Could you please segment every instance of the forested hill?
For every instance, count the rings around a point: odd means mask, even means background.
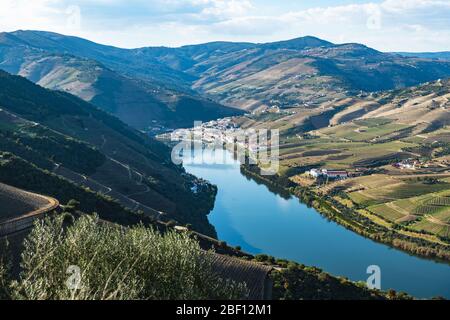
[[[169,148],[157,141],[144,135],[112,116],[84,101],[67,93],[48,90],[36,85],[24,78],[0,71],[0,151],[3,155],[0,164],[0,181],[20,188],[55,197],[62,203],[73,198],[85,204],[83,210],[90,212],[96,211],[114,220],[114,211],[118,211],[118,205],[112,205],[111,200],[117,200],[122,207],[127,207],[129,211],[141,211],[148,216],[156,217],[167,221],[172,219],[182,224],[192,224],[196,230],[215,236],[214,228],[208,223],[206,216],[213,204],[216,189],[206,183],[202,183],[198,193],[193,193],[190,189],[198,182],[196,178],[185,173],[183,168],[174,165],[171,161]]]

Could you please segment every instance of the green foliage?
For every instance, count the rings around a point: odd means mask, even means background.
[[[364,283],[355,283],[344,278],[337,278],[330,275],[315,267],[306,267],[294,262],[289,262],[287,269],[272,272],[271,277],[274,282],[273,299],[290,300],[381,300],[392,297],[383,292],[368,289]],[[403,294],[394,296],[398,299],[411,299],[409,295]]]
[[[435,156],[438,157],[449,155],[450,155],[450,143],[441,142],[436,144],[435,143],[434,147],[440,147],[441,149],[436,152]]]
[[[89,174],[93,174],[97,168],[103,164],[106,159],[104,155],[89,145],[85,143],[40,126],[37,126],[33,128],[29,128],[12,132],[0,132],[0,137],[3,141],[0,144],[0,150],[10,152],[18,155],[30,161],[43,168],[50,170],[58,163],[70,169],[80,173]]]
[[[8,288],[10,269],[10,265],[8,261],[9,250],[8,246],[8,242],[4,239],[0,239],[0,300],[8,299],[10,296],[9,288]]]
[[[269,263],[270,264],[274,264],[275,262],[275,258],[271,256],[264,254],[259,254],[255,256],[255,260],[259,262]]]
[[[40,122],[52,120],[62,115],[78,117],[90,117],[94,118],[115,131],[138,143],[147,143],[161,149],[165,149],[162,144],[154,140],[146,139],[136,131],[129,127],[117,118],[74,96],[64,92],[54,91],[48,90],[34,84],[23,77],[13,76],[5,72],[0,70],[0,101],[2,101],[2,107],[29,120]]]
[[[91,174],[95,173],[95,170],[105,162],[106,158],[102,153],[85,143],[75,139],[55,132],[40,126],[29,129],[29,134],[15,134],[18,142],[28,146],[45,157],[68,168],[80,173]]]
[[[8,271],[6,266],[4,262],[0,260],[0,300],[8,299],[9,298],[8,283]]]
[[[385,125],[391,123],[392,123],[393,120],[391,119],[385,118],[379,117],[381,118],[375,118],[363,119],[355,120],[354,123],[360,126],[365,126],[370,128],[371,127],[375,127]]]
[[[61,113],[72,114],[78,114],[82,113],[81,109],[77,105],[71,104],[64,98],[66,94],[60,93],[55,93],[37,86],[21,77],[12,77],[7,72],[0,71],[0,99],[2,102],[2,106],[20,115],[26,116],[35,121],[41,121]]]
[[[30,146],[22,144],[13,134],[6,132],[2,132],[0,129],[0,150],[3,151],[12,153],[31,162],[44,169],[51,170],[54,166],[53,162],[40,153],[33,150]]]
[[[90,299],[236,299],[245,297],[247,292],[245,285],[222,279],[213,272],[211,252],[202,251],[197,243],[186,235],[169,232],[163,235],[142,225],[131,228],[99,223],[97,216],[82,216],[70,226],[64,229],[63,215],[52,219],[48,218],[38,222],[24,243],[24,251],[22,255],[22,272],[18,281],[12,282],[12,299],[74,299],[79,300]],[[80,272],[80,281],[70,281],[73,274],[67,271],[70,266],[76,266]],[[68,281],[79,289],[72,290],[67,287]]]
[[[72,199],[67,202],[68,203],[64,206],[64,210],[71,213],[75,212],[80,205],[80,202],[76,200]]]

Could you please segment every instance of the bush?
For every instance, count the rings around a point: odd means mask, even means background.
[[[255,256],[255,260],[259,262],[274,264],[275,262],[275,258],[271,256],[264,254],[258,254]]]
[[[22,255],[22,272],[18,281],[11,284],[13,299],[170,299],[236,299],[245,297],[247,291],[244,285],[220,278],[212,270],[212,252],[202,251],[197,243],[186,235],[169,232],[163,235],[152,229],[141,226],[126,228],[99,222],[97,216],[82,216],[70,226],[64,229],[62,217],[50,218],[38,222],[24,243],[24,251]],[[71,291],[69,284],[74,284],[76,289]]]
[[[7,262],[7,258],[9,254],[9,249],[8,242],[4,239],[0,239],[0,300],[6,299],[9,298],[8,281],[9,283],[9,269],[10,265]]]
[[[9,297],[9,293],[7,289],[8,275],[6,266],[1,260],[0,263],[0,300],[6,299]]]

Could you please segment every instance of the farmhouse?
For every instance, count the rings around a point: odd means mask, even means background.
[[[349,175],[347,171],[343,170],[338,170],[318,169],[312,169],[308,172],[310,176],[316,179],[320,177],[328,178],[329,179],[344,179],[348,178]]]
[[[322,171],[318,169],[312,169],[309,171],[309,175],[313,177],[313,178],[317,178],[322,175]]]
[[[325,176],[331,179],[344,179],[348,178],[348,172],[344,170],[330,170],[324,169],[322,171]]]
[[[420,163],[416,160],[412,159],[408,159],[397,163],[393,164],[394,167],[401,169],[406,169],[415,170],[417,165]]]

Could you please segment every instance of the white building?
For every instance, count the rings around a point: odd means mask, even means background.
[[[321,170],[317,169],[312,169],[309,171],[309,175],[313,177],[313,178],[317,178],[322,174]]]
[[[312,169],[308,172],[311,177],[318,179],[317,178],[321,176],[322,176],[326,178],[335,179],[344,179],[348,178],[349,175],[347,171],[343,170],[337,170],[317,169]]]

